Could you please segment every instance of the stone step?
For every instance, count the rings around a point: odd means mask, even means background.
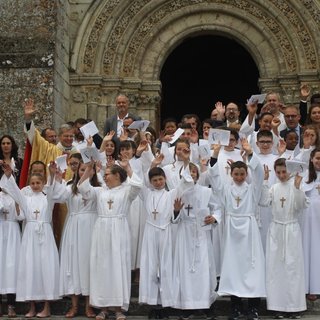
[[[138,297],[132,297],[127,315],[130,317],[147,317],[149,313],[153,307],[148,305],[143,304],[139,304]],[[59,316],[63,316],[67,312],[71,305],[71,300],[68,296],[62,299],[51,303],[51,311],[52,315]],[[218,298],[213,305],[214,311],[214,315],[221,317],[228,315],[230,311],[230,301],[229,297],[218,297]],[[307,315],[316,315],[320,318],[320,299],[314,301],[307,301],[308,310],[303,314]],[[17,302],[16,307],[16,311],[18,315],[23,315],[27,312],[29,307],[28,303]],[[266,309],[266,300],[262,299],[260,311],[259,313],[261,316],[272,317],[273,313]],[[166,308],[166,312],[169,317],[180,317],[180,311],[176,309],[170,308]],[[80,297],[79,306],[79,314],[80,316],[84,314],[84,299]],[[206,318],[206,315],[202,312],[198,311],[193,317],[201,319]],[[2,310],[5,315],[7,309],[6,302],[4,298],[3,300]],[[40,302],[37,306],[37,310],[41,310],[42,305]],[[209,315],[213,315],[213,310],[209,310]]]

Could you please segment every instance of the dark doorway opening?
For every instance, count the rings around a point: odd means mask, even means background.
[[[218,100],[226,104],[229,102],[234,102],[242,108],[242,118],[246,113],[245,103],[252,94],[260,93],[258,85],[259,71],[253,59],[247,50],[234,40],[220,36],[206,35],[189,38],[179,45],[168,57],[162,69],[160,77],[162,84],[161,117],[161,121],[168,117],[175,117],[179,122],[183,114],[188,113],[195,113],[203,120],[209,117],[213,107]]]

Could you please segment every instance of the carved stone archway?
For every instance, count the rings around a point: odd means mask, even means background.
[[[233,38],[249,51],[258,66],[260,75],[259,84],[262,92],[274,90],[280,93],[285,103],[297,103],[299,98],[299,88],[302,82],[308,82],[314,91],[319,91],[320,15],[320,7],[312,0],[294,0],[287,2],[276,0],[163,0],[159,1],[141,0],[100,0],[93,3],[88,10],[80,28],[72,52],[70,81],[72,102],[70,108],[70,119],[80,115],[94,120],[102,129],[105,118],[114,112],[114,98],[120,91],[129,94],[132,109],[143,117],[150,119],[152,124],[157,127],[159,118],[159,105],[161,94],[160,71],[167,57],[189,35],[216,34]]]

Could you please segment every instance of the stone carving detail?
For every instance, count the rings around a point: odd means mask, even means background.
[[[302,4],[306,7],[308,11],[313,18],[315,22],[319,25],[320,25],[320,12],[319,8],[316,4],[314,0],[301,0]]]
[[[271,32],[280,45],[282,57],[288,72],[294,72],[298,70],[297,62],[292,43],[287,36],[288,33],[276,19],[272,17],[270,13],[252,1],[248,0],[238,0],[234,1],[226,0],[172,0],[166,2],[154,10],[138,27],[133,36],[128,43],[122,69],[122,76],[133,76],[135,58],[139,49],[145,38],[156,24],[167,15],[172,13],[173,11],[197,4],[221,4],[227,7],[233,6],[237,10],[242,10],[254,17],[260,24],[263,23]],[[113,66],[117,52],[117,47],[121,38],[125,34],[127,26],[150,0],[132,0],[124,11],[121,17],[112,28],[105,47],[103,62],[103,72],[106,74],[111,74],[113,70]],[[278,0],[271,0],[274,6],[282,13],[284,17],[290,21],[290,26],[295,32],[300,42],[305,54],[305,58],[306,66],[311,69],[317,68],[317,56],[312,37],[303,20],[287,2]],[[101,13],[97,19],[89,37],[84,57],[85,72],[92,72],[97,45],[110,15],[117,5],[121,3],[119,0],[106,1]],[[320,23],[320,15],[319,8],[310,0],[302,0],[302,2],[315,21]]]
[[[311,69],[316,68],[317,64],[316,51],[313,45],[313,40],[304,23],[297,15],[293,10],[292,6],[288,5],[288,2],[284,1],[276,0],[271,0],[274,4],[286,17],[291,23],[291,26],[295,29],[296,33],[300,40],[306,57],[307,67]]]
[[[284,31],[275,19],[274,19],[265,12],[248,1],[244,0],[233,1],[231,4],[229,0],[198,0],[197,3],[219,3],[227,5],[232,5],[251,14],[257,19],[265,24],[271,31],[278,40],[282,49],[283,54],[283,58],[286,62],[287,68],[290,72],[296,71],[297,67],[296,60],[292,46]],[[124,63],[123,72],[126,76],[132,75],[136,55],[141,43],[143,43],[143,39],[153,26],[166,14],[170,14],[173,10],[177,10],[194,4],[187,0],[182,0],[180,1],[175,1],[169,2],[160,8],[161,14],[150,16],[138,29],[129,44]],[[110,66],[108,67],[104,64],[104,71],[110,72]],[[109,52],[108,48],[106,52]]]
[[[94,88],[95,89],[91,89],[88,93],[88,101],[92,103],[92,102],[100,104],[101,102],[103,93],[102,92],[100,89]]]
[[[106,3],[102,11],[99,16],[96,20],[94,26],[91,31],[91,33],[88,39],[88,41],[84,55],[84,72],[88,72],[92,71],[95,56],[97,47],[101,34],[108,19],[110,15],[113,10],[118,4],[121,0],[108,0],[110,1],[106,1]]]
[[[133,1],[125,12],[121,17],[111,33],[110,37],[106,45],[105,50],[105,54],[103,62],[103,70],[105,74],[110,73],[113,62],[115,57],[116,51],[117,46],[121,37],[125,31],[127,26],[132,20],[135,16],[150,0],[141,0],[139,1]]]
[[[75,88],[72,93],[72,98],[74,102],[78,103],[82,103],[84,102],[86,98],[86,94],[82,89],[76,88]]]

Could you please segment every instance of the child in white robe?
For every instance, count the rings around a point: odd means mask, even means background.
[[[52,211],[54,203],[52,199],[52,185],[47,188],[47,194],[43,193],[44,183],[43,175],[31,173],[29,182],[32,193],[28,196],[24,195],[16,184],[11,172],[11,168],[7,166],[5,172],[7,179],[4,187],[18,204],[26,219],[26,223],[22,238],[22,242],[19,261],[17,287],[17,301],[30,301],[30,307],[29,311],[26,315],[27,318],[36,317],[42,318],[50,316],[50,300],[55,300],[59,299],[59,257],[51,225],[52,215]],[[44,301],[45,301],[43,310],[36,314],[35,301]],[[51,163],[50,168],[55,170]]]
[[[151,188],[144,187],[140,195],[144,204],[147,214],[142,245],[141,257],[140,274],[139,302],[155,306],[155,309],[150,311],[157,317],[163,317],[161,307],[171,307],[173,304],[173,250],[172,224],[171,222],[174,217],[174,200],[186,190],[193,185],[193,181],[189,173],[189,179],[183,178],[177,188],[169,191],[166,190],[166,176],[162,168],[159,167],[164,157],[161,153],[153,162],[148,174]],[[190,149],[185,147],[182,152],[184,155],[184,161],[189,164]]]
[[[21,232],[19,224],[19,220],[23,220],[23,215],[18,215],[16,209],[15,202],[10,195],[8,195],[3,187],[4,181],[7,177],[3,175],[0,182],[0,316],[1,314],[1,306],[2,302],[1,295],[7,294],[8,317],[11,318],[16,316],[15,307],[15,298],[17,281],[18,267],[21,243]],[[1,159],[0,162],[2,164]]]
[[[138,284],[139,282],[141,251],[142,241],[146,217],[145,211],[141,199],[138,197],[135,198],[130,207],[130,212],[128,215],[128,221],[130,232],[131,256],[131,268],[133,272],[133,281]],[[129,159],[130,166],[137,176],[143,181],[146,179],[144,177],[151,164],[151,160],[147,162],[147,159],[154,158],[151,152],[151,147],[147,148],[148,146],[147,140],[143,139],[137,147],[135,141],[129,140],[121,141],[119,147],[119,158],[124,156]],[[150,153],[148,158],[145,153]]]
[[[306,195],[309,199],[309,206],[306,208],[302,218],[302,235],[304,256],[306,288],[307,298],[312,301],[316,300],[318,295],[320,295],[320,258],[319,254],[320,232],[320,214],[319,210],[320,206],[320,148],[318,147],[312,151],[310,157],[308,173],[303,182],[302,188],[306,193]]]
[[[242,161],[236,161],[231,164],[231,170],[232,182],[228,183],[221,179],[219,168],[216,164],[209,169],[210,181],[212,186],[216,191],[224,208],[225,217],[224,244],[221,273],[218,291],[218,295],[231,295],[231,315],[228,317],[235,320],[242,316],[243,311],[242,298],[248,298],[248,314],[247,319],[252,320],[258,319],[258,310],[260,302],[260,298],[266,296],[265,285],[265,259],[258,225],[256,217],[257,208],[262,194],[262,186],[265,175],[263,168],[257,156],[253,153],[250,145],[246,139],[241,139],[242,148],[249,160],[249,166],[252,180],[249,185],[246,181],[248,170],[248,166]]]
[[[101,312],[96,317],[96,319],[104,320],[108,315],[108,310],[111,306],[115,310],[116,316],[116,320],[123,320],[126,318],[122,311],[127,311],[130,303],[131,277],[130,244],[130,234],[127,219],[132,201],[136,198],[142,186],[142,181],[133,173],[128,160],[123,158],[119,163],[121,166],[114,164],[106,168],[104,179],[107,186],[99,187],[93,187],[89,182],[88,178],[93,166],[93,162],[88,165],[86,170],[79,182],[78,188],[82,196],[86,200],[92,200],[97,202],[98,217],[96,221],[92,235],[90,262],[90,304],[95,307],[100,308]]]
[[[306,310],[305,285],[302,240],[300,226],[298,221],[298,217],[307,204],[305,193],[299,189],[302,177],[296,175],[294,179],[290,177],[286,167],[285,158],[278,158],[274,164],[274,168],[276,175],[280,182],[271,186],[269,193],[269,201],[272,205],[272,221],[268,230],[266,246],[266,279],[267,301],[267,309],[277,311],[276,318],[284,317],[284,313],[290,313],[290,318],[300,318],[299,312]]]
[[[175,221],[178,225],[174,251],[173,268],[173,308],[182,309],[183,318],[187,318],[197,309],[209,309],[212,304],[215,300],[217,295],[215,291],[217,284],[217,277],[215,267],[214,254],[214,250],[211,239],[211,228],[216,227],[221,218],[221,213],[218,205],[210,188],[197,184],[199,177],[199,169],[195,164],[189,163],[190,174],[195,184],[183,194],[181,198],[175,200],[174,207]]]
[[[273,167],[274,163],[280,156],[272,153],[273,143],[273,134],[268,130],[259,130],[257,134],[257,148],[259,149],[259,153],[257,155],[260,161],[263,166],[268,166],[269,171],[268,180],[268,186],[271,187],[277,180]],[[272,219],[271,208],[270,206],[267,207],[259,206],[259,223],[260,231],[263,247],[265,253],[266,247],[266,237],[268,229]],[[282,154],[285,150],[285,143],[280,138],[278,148],[279,154]]]
[[[85,313],[88,318],[92,318],[96,316],[89,303],[90,281],[90,260],[91,240],[93,228],[97,218],[97,205],[96,201],[90,200],[85,200],[80,193],[77,186],[78,182],[85,172],[86,166],[81,159],[79,160],[77,169],[75,169],[74,176],[72,180],[66,184],[65,183],[55,182],[53,196],[55,201],[66,204],[68,214],[64,226],[61,240],[60,251],[60,271],[59,292],[60,296],[71,296],[72,306],[66,314],[65,318],[74,318],[78,313],[79,295],[85,296]],[[90,176],[90,181],[91,185],[96,187],[100,185],[95,169],[93,169]]]

